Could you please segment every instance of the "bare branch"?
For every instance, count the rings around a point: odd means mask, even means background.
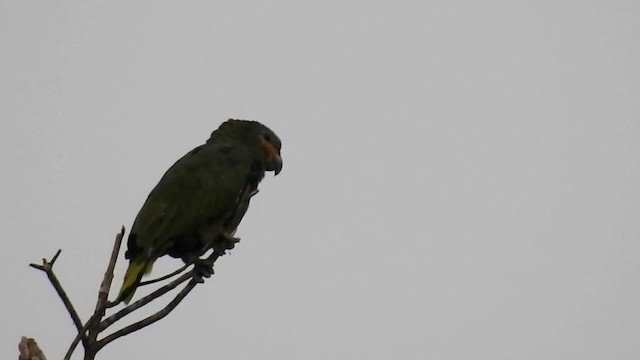
[[[148,295],[133,303],[109,317],[102,321],[99,328],[99,332],[103,331],[114,323],[130,313],[153,301],[168,292],[175,288],[187,280],[192,279],[196,284],[203,282],[202,278],[195,267],[168,284],[161,287]],[[224,253],[219,254],[213,251],[202,263],[208,264],[212,266],[218,258],[224,254]]]
[[[113,279],[113,274],[118,255],[121,245],[125,230],[124,226],[122,226],[120,233],[117,234],[111,256],[110,260],[98,293],[98,299],[94,314],[95,318],[97,314],[101,319],[104,315],[107,307],[109,290]],[[94,342],[97,337],[99,331],[99,327],[93,328],[89,327],[89,338],[91,342]]]
[[[168,279],[181,273],[185,270],[191,265],[189,264],[185,264],[185,265],[171,273],[168,274],[155,279],[150,280],[141,282],[137,287],[139,288],[143,286],[149,285],[155,283]]]
[[[83,325],[68,297],[54,273],[52,267],[61,252],[59,249],[50,262],[43,258],[42,265],[30,263],[30,266],[46,273],[48,277],[71,316],[78,331],[77,335],[71,344],[64,358],[66,360],[70,359],[78,344],[82,342],[84,348],[86,360],[93,360],[99,350],[111,342],[119,338],[130,334],[154,323],[167,316],[191,291],[199,283],[204,283],[203,277],[208,277],[213,274],[212,267],[216,260],[228,250],[233,248],[237,239],[220,238],[219,242],[213,246],[213,252],[205,259],[197,259],[192,262],[169,274],[140,284],[145,285],[159,282],[180,275],[172,281],[103,320],[107,309],[118,304],[109,302],[108,297],[113,278],[113,274],[118,255],[124,235],[125,230],[123,226],[121,231],[117,234],[108,265],[98,292],[98,298],[94,312],[87,322]],[[187,281],[189,281],[180,291],[165,307],[153,314],[137,322],[116,331],[98,341],[99,334],[119,320],[140,308],[159,298]],[[189,271],[184,272],[192,263],[195,267]]]
[[[125,231],[124,225],[116,236],[110,260],[99,290],[97,304],[94,313],[84,326],[79,330],[77,335],[72,342],[64,358],[65,360],[69,360],[71,357],[81,339],[86,352],[92,346],[90,345],[95,343],[99,330],[97,325],[100,319],[104,316],[107,306],[107,300],[109,291],[113,277],[114,270],[121,244]]]
[[[87,322],[84,326],[78,333],[72,342],[70,346],[65,355],[64,360],[70,360],[71,357],[81,339],[83,341],[83,345],[87,350],[87,346],[84,342],[89,343],[86,335],[89,328],[93,326],[100,317],[100,313],[95,313]]]
[[[124,235],[126,227],[122,226],[120,233],[117,234],[109,263],[99,290],[98,301],[96,305],[95,312],[104,312],[108,301],[108,296],[110,288],[112,283],[114,270],[118,255]]]
[[[202,279],[198,276],[193,276],[191,280],[169,304],[164,308],[151,316],[144,319],[115,332],[97,342],[96,345],[97,350],[98,350],[115,340],[121,337],[132,333],[152,324],[162,319],[175,309],[176,307],[188,294],[197,284],[202,282]]]
[[[58,250],[50,262],[50,264],[52,267],[61,253],[61,249],[58,249]]]
[[[82,322],[77,312],[71,302],[65,291],[53,271],[53,266],[61,252],[60,248],[54,256],[50,262],[45,259],[42,260],[43,265],[33,264],[28,265],[34,268],[45,272],[47,276],[57,293],[61,300],[62,300],[78,331],[81,331],[83,327]]]
[[[194,269],[184,274],[170,283],[161,287],[150,294],[133,303],[102,321],[99,327],[99,332],[103,331],[117,321],[121,319],[125,316],[142,307],[165,294],[196,275]]]

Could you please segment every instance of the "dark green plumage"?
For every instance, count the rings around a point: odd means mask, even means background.
[[[229,120],[214,131],[206,143],[194,149],[181,158],[167,171],[148,197],[134,221],[128,240],[128,249],[124,256],[131,260],[117,301],[129,302],[144,273],[149,271],[153,263],[158,257],[167,255],[184,259],[185,263],[190,263],[213,247],[214,240],[232,236],[248,208],[250,199],[255,192],[266,171],[273,171],[278,174],[282,166],[280,154],[281,143],[278,137],[269,129],[258,122],[241,120]]]

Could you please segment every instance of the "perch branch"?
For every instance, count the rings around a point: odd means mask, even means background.
[[[152,315],[144,319],[119,330],[102,339],[96,343],[96,348],[98,350],[115,340],[121,337],[132,333],[152,324],[160,320],[169,314],[188,294],[198,283],[202,282],[202,279],[197,275],[191,277],[191,280],[166,307]]]
[[[71,344],[64,358],[65,360],[69,360],[77,347],[78,343],[82,342],[85,352],[85,359],[93,360],[100,349],[115,340],[146,327],[162,319],[175,309],[180,302],[190,293],[197,284],[204,282],[203,277],[209,277],[212,273],[212,267],[216,260],[228,250],[233,248],[238,239],[227,239],[221,237],[219,242],[213,246],[213,252],[205,259],[199,259],[194,263],[194,268],[184,274],[190,263],[169,274],[153,280],[142,283],[144,285],[155,283],[180,275],[179,277],[105,319],[101,321],[104,317],[107,309],[117,305],[108,301],[109,291],[112,283],[114,270],[125,230],[123,226],[121,231],[117,234],[108,265],[98,292],[98,298],[94,313],[84,325],[52,269],[54,264],[61,252],[59,249],[50,262],[42,259],[42,265],[36,264],[30,264],[30,266],[46,273],[48,277],[71,316],[78,331],[77,335]],[[129,314],[171,291],[186,281],[190,281],[180,291],[165,307],[153,314],[137,322],[120,329],[102,339],[97,340],[99,334],[116,322]]]
[[[106,337],[99,341],[103,346],[116,339],[147,326],[157,321],[165,316],[174,309],[191,290],[196,285],[203,282],[202,277],[195,268],[168,284],[160,288],[123,309],[101,322],[99,329],[100,333],[117,321],[134,311],[140,308],[163,295],[191,278],[189,283],[165,308],[154,314],[136,323],[122,329]],[[224,252],[220,254],[213,252],[203,262],[212,266],[215,262]]]
[[[124,225],[116,236],[109,263],[99,290],[98,299],[94,313],[84,326],[79,330],[77,335],[72,342],[64,358],[66,360],[70,359],[81,338],[83,340],[83,344],[85,351],[89,350],[90,345],[95,343],[99,330],[99,326],[95,326],[97,322],[104,316],[107,306],[108,301],[107,300],[113,278],[113,274],[117,260],[117,258],[125,231]]]
[[[101,332],[122,318],[167,293],[186,281],[194,277],[194,273],[193,270],[184,274],[170,283],[161,287],[150,294],[144,297],[121,310],[102,321],[98,330]]]
[[[139,288],[143,286],[149,285],[155,283],[168,279],[177,275],[181,273],[185,270],[190,266],[189,264],[185,264],[185,265],[171,273],[168,274],[151,280],[141,282],[137,287]]]
[[[194,268],[168,284],[163,286],[146,296],[128,306],[107,318],[102,321],[99,328],[100,333],[117,321],[121,319],[125,316],[153,301],[168,292],[172,290],[187,280],[192,279],[196,284],[203,282],[201,277],[195,268]],[[212,266],[218,258],[222,255],[215,252],[213,252],[203,261]],[[181,293],[179,293],[175,298],[179,297]],[[178,270],[183,271],[183,268]],[[173,273],[168,275],[173,275]]]

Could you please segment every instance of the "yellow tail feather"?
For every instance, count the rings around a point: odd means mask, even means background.
[[[128,304],[132,298],[139,283],[144,275],[150,272],[153,264],[151,261],[144,259],[134,260],[132,259],[125,274],[123,283],[118,296],[116,302],[124,301],[125,304]]]

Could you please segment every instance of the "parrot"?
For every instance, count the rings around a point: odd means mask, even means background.
[[[230,119],[217,128],[205,143],[190,151],[169,168],[148,196],[135,219],[128,237],[125,257],[129,262],[120,291],[114,303],[123,302],[128,305],[143,276],[151,271],[153,263],[160,257],[168,255],[174,258],[180,258],[187,264],[195,263],[204,253],[211,249],[222,254],[231,247],[216,248],[216,244],[226,240],[236,242],[240,239],[232,237],[248,209],[250,200],[258,191],[258,185],[268,171],[278,175],[282,169],[281,142],[278,136],[270,129],[257,121]]]

